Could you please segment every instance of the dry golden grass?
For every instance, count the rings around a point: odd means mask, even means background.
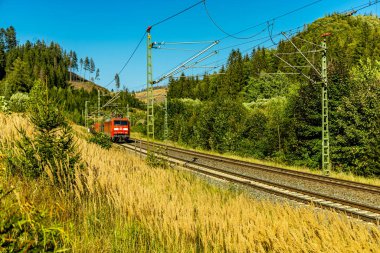
[[[167,89],[165,88],[158,88],[153,90],[153,94],[156,102],[160,103],[164,102],[165,97],[167,93]],[[135,93],[137,99],[138,99],[146,103],[147,101],[146,95],[147,93],[146,91],[143,91]]]
[[[81,174],[77,174],[75,191],[73,195],[59,194],[50,184],[43,180],[36,182],[24,181],[14,178],[8,179],[7,183],[17,184],[19,194],[36,204],[50,211],[52,219],[68,224],[66,228],[70,232],[73,252],[252,252],[380,252],[380,230],[373,225],[365,224],[331,212],[319,211],[307,206],[295,208],[290,205],[253,200],[245,194],[237,191],[220,189],[207,183],[190,173],[182,170],[151,168],[143,161],[122,149],[116,148],[107,151],[80,138],[78,144],[87,167]],[[22,119],[7,117],[3,133],[8,133],[12,121],[23,125]],[[0,122],[4,122],[4,117],[0,115]]]
[[[109,92],[108,90],[103,87],[96,84],[92,82],[86,81],[87,82],[75,81],[71,81],[73,82],[69,82],[74,89],[82,89],[82,88],[87,91],[90,92],[93,90],[91,89],[98,89],[102,91],[103,92]]]

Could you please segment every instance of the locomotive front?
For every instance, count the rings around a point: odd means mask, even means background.
[[[111,138],[113,142],[125,142],[129,140],[130,134],[130,123],[128,119],[126,118],[115,118],[110,122],[112,122],[111,131]]]

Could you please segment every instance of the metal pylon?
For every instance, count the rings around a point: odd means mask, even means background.
[[[152,48],[151,35],[150,33],[151,27],[148,27],[147,32],[147,133],[148,141],[154,139],[154,104],[153,87],[153,83],[152,62]]]
[[[165,95],[164,106],[165,115],[164,122],[164,140],[166,141],[168,138],[168,106],[167,95]]]
[[[329,127],[328,110],[327,75],[327,52],[326,41],[325,39],[322,43],[323,52],[322,53],[322,74],[321,72],[322,78],[322,170],[325,175],[329,175],[330,173],[330,159],[329,152],[330,154],[329,147]]]

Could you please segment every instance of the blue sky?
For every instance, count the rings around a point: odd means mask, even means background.
[[[96,67],[100,69],[99,85],[106,86],[120,70],[129,57],[148,26],[190,6],[199,1],[195,0],[183,0],[179,1],[171,0],[156,1],[146,0],[137,1],[107,0],[54,0],[0,0],[0,27],[15,26],[19,42],[42,40],[48,43],[52,41],[59,43],[66,51],[73,50],[77,52],[79,58],[87,56],[94,58]],[[243,0],[207,0],[206,4],[211,15],[218,24],[227,32],[233,33],[263,22],[315,1],[312,0],[287,1],[273,0],[261,1]],[[202,3],[192,9],[166,22],[156,26],[152,30],[152,40],[159,42],[204,41],[213,41],[226,36],[209,21]],[[361,0],[321,0],[316,4],[274,21],[273,26],[273,34],[303,25],[332,12],[339,12],[370,2]],[[153,50],[153,77],[157,78],[164,74],[207,45],[193,45],[171,46],[169,48],[178,48],[182,50]],[[144,40],[137,52],[120,76],[121,84],[131,90],[139,90],[145,87],[146,81],[146,41]],[[243,37],[258,34],[255,38],[244,40],[230,38],[222,40],[214,49],[219,49],[247,42],[245,45],[235,46],[245,52],[264,40],[252,41],[269,35],[266,25],[262,25],[239,35]],[[225,62],[231,49],[222,50],[201,65],[216,66]],[[359,12],[362,14],[371,12],[379,15],[380,9],[380,3]],[[203,73],[206,69],[190,69],[185,74],[194,75]],[[261,44],[267,47],[271,46],[271,41]],[[115,86],[111,84],[107,88],[111,89]]]

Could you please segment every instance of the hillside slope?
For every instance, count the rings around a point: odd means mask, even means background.
[[[225,66],[220,71],[224,75],[207,75],[203,79],[185,78],[169,81],[168,98],[173,109],[169,122],[172,140],[182,142],[187,145],[224,152],[233,152],[261,159],[275,160],[296,165],[303,165],[314,168],[320,168],[321,164],[322,113],[321,106],[321,77],[322,59],[321,42],[326,38],[327,50],[327,63],[330,147],[330,157],[332,168],[341,171],[347,171],[362,175],[380,175],[380,140],[379,136],[380,125],[380,19],[376,16],[350,16],[334,14],[317,20],[293,36],[287,35],[292,43],[284,38],[279,43],[277,48],[254,48],[250,54],[243,55],[239,50],[232,50]],[[202,101],[194,104],[184,103],[181,98],[188,98]],[[297,51],[293,44],[303,51],[308,60]],[[295,70],[288,66],[300,66]],[[328,32],[330,36],[320,37]]]

